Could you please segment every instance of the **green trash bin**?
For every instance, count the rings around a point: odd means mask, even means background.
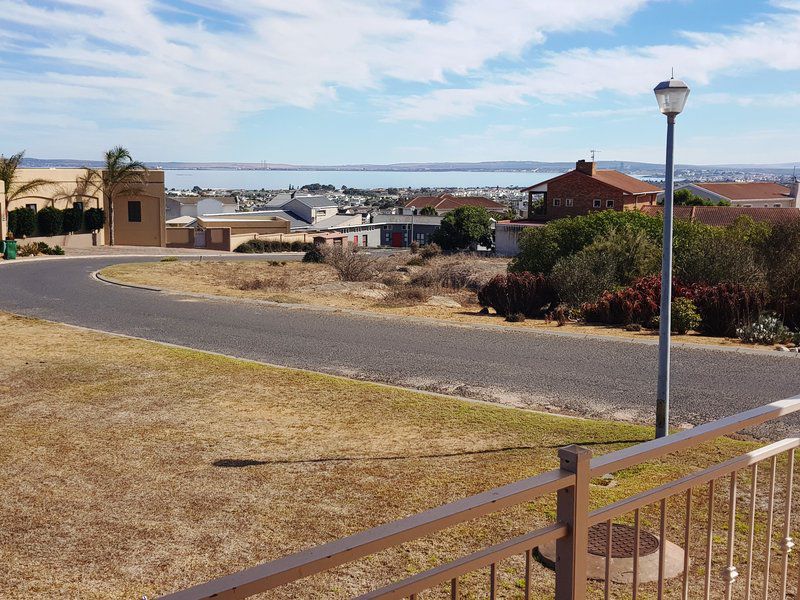
[[[6,260],[11,260],[16,259],[17,253],[17,242],[14,240],[5,240],[4,244],[3,255]]]

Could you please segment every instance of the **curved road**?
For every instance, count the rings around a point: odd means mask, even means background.
[[[207,300],[104,284],[92,278],[91,273],[110,264],[159,259],[111,257],[106,258],[35,261],[0,266],[0,310],[284,365],[484,399],[588,415],[652,422],[658,354],[654,345],[599,339],[588,339],[536,333],[451,326],[422,322],[220,300]],[[800,361],[797,355],[741,353],[700,348],[677,347],[673,351],[671,424],[702,422],[800,393]],[[757,432],[773,436],[798,427],[800,416]]]

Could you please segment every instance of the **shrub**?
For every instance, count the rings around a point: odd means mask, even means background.
[[[43,242],[33,242],[23,245],[18,248],[18,256],[24,257],[27,256],[36,256],[41,254],[50,255],[64,255],[65,253],[61,246],[58,245],[51,247],[47,244]]]
[[[411,285],[406,285],[395,288],[378,303],[388,307],[394,307],[413,306],[425,303],[431,298],[432,294],[430,290],[423,287]]]
[[[260,253],[283,252],[295,251],[300,252],[306,252],[312,248],[313,244],[297,241],[291,242],[275,240],[267,240],[253,239],[239,245],[234,251],[244,253]]]
[[[63,233],[73,233],[79,231],[83,225],[83,209],[76,207],[71,207],[63,211]]]
[[[502,269],[498,264],[490,261],[480,260],[459,259],[445,257],[431,262],[428,266],[412,276],[412,284],[427,287],[444,287],[459,290],[464,289],[477,292],[496,274]]]
[[[553,220],[542,227],[526,228],[519,237],[520,252],[511,262],[509,269],[516,272],[527,271],[549,274],[559,258],[572,255],[615,230],[641,230],[650,241],[657,244],[661,238],[662,221],[660,217],[651,217],[639,211],[615,211],[611,210],[594,213],[584,216]]]
[[[776,315],[771,313],[762,313],[755,322],[744,325],[736,330],[737,335],[742,342],[753,344],[771,344],[783,342],[792,339],[792,334],[784,325],[780,318]]]
[[[700,331],[710,336],[734,336],[737,328],[756,319],[766,305],[766,295],[763,289],[755,288],[733,283],[723,283],[718,285],[708,286],[699,285],[693,287],[692,296],[701,319]]]
[[[525,272],[501,274],[494,277],[478,291],[478,300],[481,306],[493,308],[498,315],[506,316],[516,313],[521,313],[530,318],[543,317],[555,300],[555,293],[547,278],[542,275]]]
[[[320,247],[321,246],[313,245],[305,254],[301,262],[308,263],[320,263],[324,262],[324,255]]]
[[[630,284],[635,279],[658,272],[660,251],[656,244],[650,240],[643,230],[625,229],[614,229],[598,238],[591,244],[573,255],[560,258],[554,266],[551,274],[554,286],[561,300],[571,306],[576,307],[597,298],[602,292],[612,290],[618,286]]]
[[[36,225],[36,211],[26,207],[22,207],[13,210],[8,213],[8,230],[13,233],[15,237],[25,237],[33,235]]]
[[[521,312],[518,312],[507,315],[505,320],[509,322],[523,322],[526,320],[526,316],[522,313]]]
[[[102,229],[105,223],[105,214],[102,208],[89,208],[84,213],[84,225],[87,231],[93,231]]]
[[[596,302],[583,304],[582,309],[584,319],[588,322],[600,323],[612,325],[626,325],[632,323],[647,325],[651,324],[660,311],[660,301],[661,287],[660,274],[637,279],[631,286],[617,291],[605,292]],[[673,286],[673,298],[691,298],[691,290],[674,281]]]
[[[328,245],[320,247],[325,263],[333,267],[342,281],[367,281],[373,278],[379,269],[379,263],[368,255],[349,245]]]
[[[795,328],[800,327],[800,219],[789,223],[776,225],[759,246],[762,262],[767,274],[767,280],[770,298],[770,305],[778,314],[786,325]]]
[[[760,253],[756,248],[769,232],[769,227],[762,224],[758,224],[744,216],[729,228],[722,228],[684,221],[676,221],[675,250],[675,272],[677,277],[686,284],[700,284],[713,285],[725,282],[753,286],[764,285],[766,278],[764,270],[760,264]]]
[[[559,300],[570,306],[577,306],[597,298],[605,291],[614,289],[618,285],[616,280],[614,267],[610,260],[601,255],[582,251],[573,255],[559,259],[553,268],[551,275],[551,279]]]
[[[413,240],[409,246],[410,252],[412,255],[417,254],[420,248],[420,244],[419,242],[415,240],[414,242]]]
[[[423,261],[427,261],[432,259],[440,255],[442,251],[440,246],[435,243],[430,243],[421,247],[419,251],[419,256]]]
[[[160,259],[160,262],[175,262],[179,259],[175,256],[167,256]]]
[[[689,331],[697,329],[701,322],[700,316],[693,302],[688,298],[679,297],[673,300],[671,306],[671,330],[676,333],[683,335]]]
[[[64,217],[64,211],[51,206],[49,206],[40,210],[37,214],[37,221],[39,233],[44,236],[51,236],[61,234]]]

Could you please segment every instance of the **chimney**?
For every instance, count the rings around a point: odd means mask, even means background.
[[[596,166],[595,162],[592,162],[583,160],[579,160],[576,164],[576,171],[593,177],[596,173]]]
[[[800,208],[800,184],[795,176],[792,182],[790,189],[789,197],[794,201],[794,207]]]

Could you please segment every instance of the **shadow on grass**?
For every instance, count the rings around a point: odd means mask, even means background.
[[[590,446],[624,444],[629,445],[649,441],[650,437],[646,439],[586,441],[579,441],[556,445],[544,446],[540,445],[534,446],[511,446],[491,449],[473,450],[446,453],[411,455],[395,455],[372,457],[325,457],[306,459],[288,459],[266,460],[226,458],[217,460],[212,463],[213,466],[223,468],[239,468],[251,466],[272,465],[287,465],[362,461],[391,461],[421,459],[447,458],[518,451],[542,449],[555,449],[572,444],[583,446]]]

